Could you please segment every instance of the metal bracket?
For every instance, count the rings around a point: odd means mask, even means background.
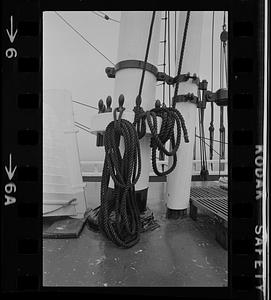
[[[116,72],[123,69],[130,68],[144,69],[145,65],[145,62],[140,60],[124,60],[126,61],[121,61],[117,63],[115,67],[108,67],[104,70],[109,78],[115,78]],[[165,82],[170,85],[174,84],[174,77],[172,77],[163,72],[158,72],[158,71],[157,67],[147,62],[146,65],[146,71],[150,72],[151,73],[156,77],[157,81],[160,81]]]
[[[198,86],[199,90],[201,90],[206,91],[207,89],[208,84],[207,80],[203,80],[199,82]]]
[[[217,91],[213,93],[213,92],[207,90],[205,93],[205,101],[210,102],[214,102],[219,106],[227,106],[228,104],[228,90],[226,89],[218,89]]]
[[[157,81],[160,81],[165,82],[169,85],[173,85],[174,83],[174,77],[172,77],[163,72],[158,72],[156,76]]]
[[[115,78],[115,76],[116,72],[114,67],[108,67],[105,69],[106,75],[107,73],[108,78]]]
[[[192,74],[194,75],[192,77],[189,72],[185,74],[181,74],[180,76],[177,76],[173,78],[173,83],[171,84],[176,84],[178,82],[185,82],[189,80],[190,79],[192,79],[192,83],[197,84],[195,85],[199,85],[199,79],[196,74]]]
[[[157,67],[147,62],[145,67],[145,62],[140,60],[123,60],[125,61],[121,61],[116,64],[115,67],[107,67],[105,70],[106,73],[109,78],[115,78],[115,76],[116,72],[122,69],[133,68],[142,69],[146,68],[146,72],[147,71],[151,72],[154,76],[157,76],[158,71]]]
[[[215,94],[216,96],[215,103],[219,106],[227,106],[228,104],[228,89],[220,88],[222,89],[218,89]]]
[[[192,93],[187,93],[189,94],[182,95],[178,95],[174,97],[172,98],[174,99],[172,99],[174,103],[181,102],[190,102],[196,104],[198,104],[198,97],[194,96],[194,94]]]

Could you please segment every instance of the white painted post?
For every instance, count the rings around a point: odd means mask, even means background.
[[[126,60],[139,60],[144,61],[149,33],[152,17],[152,11],[124,11],[121,15],[119,38],[118,58],[118,62]],[[116,71],[115,81],[114,98],[112,108],[118,106],[118,98],[122,93],[125,98],[124,104],[125,110],[131,112],[136,104],[135,101],[139,91],[139,87],[142,74],[142,69],[134,68],[127,68]],[[136,192],[145,191],[145,197],[146,195],[149,184],[150,162],[150,137],[146,136],[140,140],[141,156],[142,164],[141,175],[135,187]],[[144,80],[142,92],[142,103],[141,105],[145,111],[154,108],[156,89],[156,76],[150,72],[146,70]],[[157,11],[155,17],[150,47],[147,62],[156,66],[158,61],[160,35],[161,13]],[[112,189],[113,185],[112,179],[109,185]]]
[[[189,102],[181,102],[176,103],[176,107],[182,114],[184,118],[188,132],[189,139],[189,143],[185,143],[182,134],[182,140],[179,148],[177,152],[178,163],[175,169],[167,178],[167,200],[168,216],[171,209],[185,212],[189,204],[192,170],[193,148],[195,135],[194,135],[196,123],[197,105]],[[204,12],[191,11],[183,60],[181,73],[184,74],[190,72],[191,76],[195,73],[199,76],[202,32]],[[179,59],[187,11],[179,12],[178,44],[178,60]],[[180,95],[191,93],[197,95],[197,85],[193,83],[191,78],[189,81],[180,83],[178,93]],[[177,61],[176,69],[178,69],[179,60]],[[169,164],[173,163],[171,157]]]

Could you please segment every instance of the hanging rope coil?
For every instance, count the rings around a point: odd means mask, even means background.
[[[102,176],[101,189],[101,204],[99,208],[98,219],[99,228],[105,235],[110,240],[120,247],[125,248],[129,248],[136,244],[139,240],[140,230],[140,214],[135,197],[135,185],[139,178],[141,171],[141,161],[139,140],[146,135],[146,122],[147,122],[151,132],[152,164],[154,172],[159,176],[166,175],[173,171],[177,163],[177,151],[180,145],[182,129],[185,142],[189,142],[188,135],[184,120],[180,112],[174,107],[166,107],[165,103],[161,108],[160,101],[156,103],[155,108],[145,112],[141,106],[143,85],[155,16],[155,10],[152,15],[144,62],[141,79],[139,86],[139,91],[134,109],[135,116],[133,124],[126,120],[121,118],[124,108],[121,106],[113,111],[114,121],[110,122],[105,131],[104,136],[105,157]],[[173,156],[173,162],[170,168],[162,172],[158,170],[156,159],[156,151],[158,150],[168,156]],[[186,33],[185,33],[179,66],[179,76],[180,74],[180,67],[183,56]],[[122,157],[119,147],[121,138],[123,139],[124,145],[124,152]],[[109,185],[110,177],[114,183],[114,188],[110,195]],[[158,117],[163,119],[158,133]],[[170,140],[170,150],[166,149],[165,144]],[[188,25],[190,12],[188,12],[186,30]],[[117,111],[119,111],[119,115],[117,119]],[[176,139],[175,136],[175,125],[176,127]]]
[[[185,143],[189,143],[188,133],[183,116],[181,114],[176,108],[170,107],[166,107],[166,104],[161,107],[161,103],[158,99],[156,102],[155,108],[149,111],[144,112],[143,108],[137,105],[134,107],[135,117],[133,125],[135,126],[138,137],[140,140],[146,133],[146,121],[151,131],[151,141],[150,146],[152,149],[152,162],[153,170],[156,175],[161,176],[167,175],[173,171],[176,166],[177,162],[177,158],[176,154],[181,142],[181,131],[183,130]],[[164,155],[173,156],[173,163],[171,167],[167,170],[163,172],[158,171],[156,159],[156,150],[158,150]],[[158,117],[162,119],[160,130],[158,133]],[[165,144],[170,140],[170,151],[166,149]],[[176,141],[175,138],[175,124],[176,126]],[[138,96],[137,101],[142,98]]]
[[[151,131],[152,136],[151,138],[152,158],[152,164],[155,174],[159,176],[166,175],[173,171],[177,163],[177,158],[176,154],[180,144],[181,136],[181,130],[183,130],[185,142],[189,142],[188,135],[184,119],[180,112],[174,107],[166,107],[163,94],[163,106],[161,107],[160,101],[156,103],[155,108],[149,111],[145,112],[141,106],[140,107],[142,101],[141,96],[144,79],[144,67],[143,69],[139,91],[139,93],[136,99],[136,105],[134,108],[135,116],[133,124],[136,128],[139,140],[146,134],[146,120]],[[173,163],[171,167],[164,172],[159,172],[157,167],[156,158],[156,150],[159,150],[161,155],[173,156]],[[186,38],[188,27],[190,12],[188,12],[187,15],[182,48],[180,55],[179,67],[177,75],[180,75],[182,62],[183,58]],[[153,12],[152,19],[150,27],[148,40],[145,57],[145,62],[147,61],[151,39],[154,20],[155,16],[155,12]],[[162,122],[159,134],[157,131],[157,117],[161,117]],[[168,151],[165,146],[166,141],[170,141],[170,146],[173,150]],[[166,27],[167,15],[165,11],[165,32],[164,36],[166,40]],[[174,129],[176,123],[177,129],[177,136],[175,142]],[[165,44],[164,46],[164,69],[165,67]],[[178,92],[178,85],[175,89],[175,93]]]
[[[152,148],[152,165],[154,173],[158,176],[162,176],[167,175],[172,172],[175,168],[177,163],[177,151],[179,148],[181,140],[181,130],[183,130],[185,143],[189,142],[188,138],[188,134],[183,117],[177,109],[173,108],[168,108],[165,106],[160,107],[158,106],[150,111],[146,112],[146,118],[150,129],[152,134],[150,147]],[[173,156],[173,162],[171,166],[165,171],[160,172],[157,167],[156,151],[158,150],[165,155],[169,156]],[[157,128],[157,117],[161,117],[162,121],[159,134]],[[165,144],[170,140],[170,146],[171,150],[166,150]],[[176,141],[174,131],[175,123],[177,127]]]
[[[114,121],[110,122],[105,131],[104,141],[105,153],[104,167],[103,167],[101,187],[101,203],[98,216],[99,228],[106,236],[110,240],[120,247],[129,248],[136,244],[139,240],[140,230],[140,216],[137,204],[135,198],[135,185],[139,178],[141,171],[141,159],[139,142],[135,128],[129,121],[121,118],[123,110],[122,109],[117,120],[116,116],[117,108],[114,111]],[[114,185],[113,196],[109,196],[109,188],[108,188],[110,177],[113,179]],[[121,136],[123,138],[124,146],[124,152],[122,157],[119,148]]]

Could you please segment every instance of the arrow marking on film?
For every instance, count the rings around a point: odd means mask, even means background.
[[[5,165],[5,169],[9,179],[10,180],[12,179],[16,170],[17,166],[15,166],[15,167],[12,171],[12,157],[10,153],[9,158],[9,168],[8,170],[6,166]]]
[[[13,16],[11,16],[10,19],[11,26],[10,29],[10,33],[7,28],[6,31],[9,37],[11,43],[13,43],[13,42],[15,38],[17,33],[17,28],[16,30],[13,34]]]

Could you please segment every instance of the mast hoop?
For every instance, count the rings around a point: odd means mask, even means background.
[[[124,69],[135,68],[145,70],[151,73],[156,77],[158,73],[158,68],[154,65],[148,62],[146,62],[146,66],[145,67],[145,62],[141,60],[123,60],[125,61],[121,61],[116,64],[115,67],[107,67],[105,70],[106,73],[109,78],[115,78],[115,76],[116,72],[121,70]]]

